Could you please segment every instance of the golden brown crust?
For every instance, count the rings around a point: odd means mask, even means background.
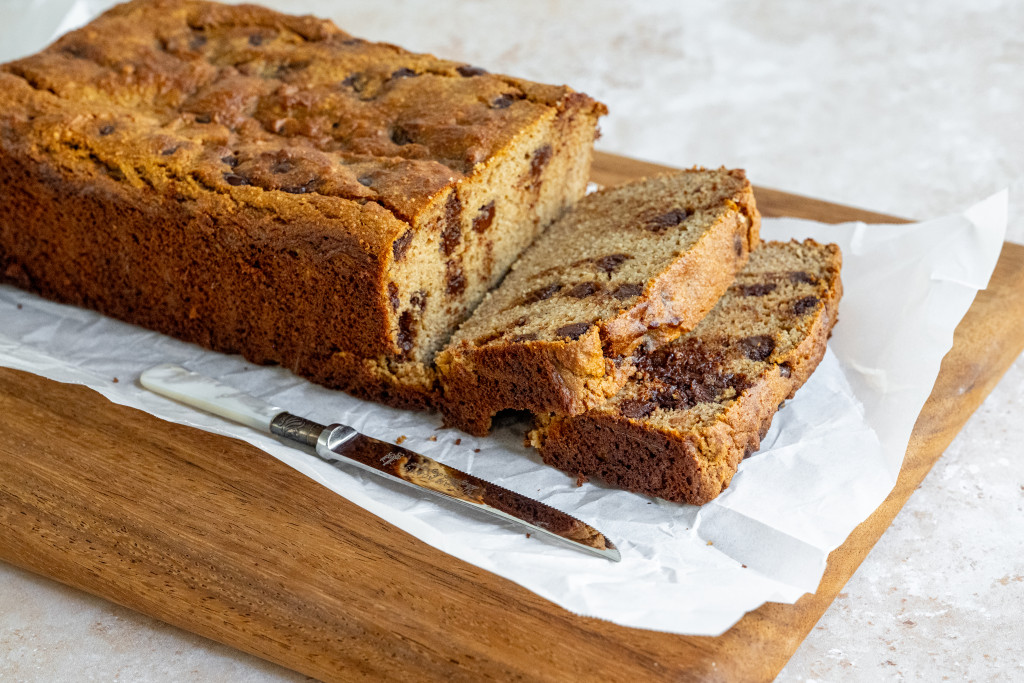
[[[82,29],[68,34],[40,53],[3,65],[5,88],[21,88],[13,97],[28,108],[29,118],[16,122],[19,135],[57,154],[61,148],[51,145],[55,123],[70,125],[101,161],[142,182],[175,181],[174,174],[200,173],[213,190],[249,200],[255,188],[379,203],[409,223],[438,195],[508,147],[517,135],[553,110],[587,107],[603,112],[603,106],[567,88],[528,83],[466,65],[354,38],[326,20],[285,15],[255,6],[228,6],[189,0],[137,0],[113,8]],[[280,195],[275,202],[286,212],[294,198]],[[282,170],[280,153],[286,153],[287,170]],[[360,237],[375,239],[372,229]]]
[[[285,15],[262,8],[182,0],[140,0],[120,5],[38,54],[0,66],[0,280],[220,350],[243,353],[250,361],[283,363],[306,377],[395,405],[430,405],[433,399],[432,373],[397,370],[428,364],[436,349],[534,235],[582,194],[596,122],[604,106],[566,87],[536,84],[349,36],[326,20]],[[352,376],[316,366],[334,357],[351,358]],[[490,195],[511,198],[490,205]]]
[[[687,378],[683,393],[665,393],[664,366],[652,375],[633,377],[614,401],[575,417],[541,417],[529,437],[547,463],[580,477],[599,477],[613,486],[674,501],[701,505],[715,498],[728,486],[742,458],[758,449],[776,411],[807,380],[825,353],[827,340],[836,321],[842,287],[839,272],[841,258],[835,245],[820,246],[809,240],[802,245],[790,244],[782,247],[820,251],[824,266],[813,275],[819,279],[813,297],[821,303],[809,314],[769,324],[780,347],[795,333],[800,337],[796,344],[787,344],[782,352],[776,348],[762,361],[722,361],[721,350],[742,348],[746,331],[723,337],[723,325],[700,326],[693,332],[662,350],[699,346],[700,353],[666,354],[659,362],[676,363],[667,374]],[[734,310],[749,304],[743,300],[758,293],[736,294],[733,289],[724,304]],[[805,287],[780,305],[799,307],[810,298]],[[718,391],[719,398],[693,404],[693,396],[683,395],[692,390],[697,394]],[[739,379],[733,375],[742,369],[755,374]],[[727,320],[730,308],[715,309]],[[695,386],[706,381],[713,389]]]
[[[436,359],[444,395],[440,404],[447,424],[481,436],[489,431],[492,416],[506,408],[572,416],[601,404],[621,387],[632,371],[630,356],[639,346],[658,347],[692,328],[705,316],[733,280],[758,242],[760,220],[750,185],[742,171],[693,169],[601,191],[587,198],[552,228],[526,253],[503,285],[486,300]],[[588,243],[597,236],[627,253],[595,254]],[[532,317],[559,321],[542,329],[528,319]],[[643,286],[614,279],[627,272]],[[587,308],[579,300],[587,296],[603,303]],[[616,295],[625,286],[636,289],[623,300]],[[546,306],[539,314],[530,308]]]

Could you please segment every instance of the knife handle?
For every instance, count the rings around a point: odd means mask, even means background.
[[[141,385],[149,390],[188,405],[264,432],[270,432],[270,426],[273,419],[285,411],[238,390],[222,384],[210,378],[172,364],[162,364],[144,371],[140,378]]]

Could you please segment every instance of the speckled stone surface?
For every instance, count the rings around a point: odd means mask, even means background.
[[[1024,107],[1024,4],[1010,0],[869,2],[820,5],[791,1],[681,3],[665,0],[632,3],[523,0],[517,3],[436,1],[431,2],[291,2],[290,9],[332,17],[347,31],[542,81],[568,83],[606,102],[611,110],[598,148],[675,165],[741,166],[757,184],[913,218],[928,218],[958,210],[1008,184],[1024,190],[1024,129],[1018,124]],[[781,674],[779,681],[1024,680],[1024,522],[1024,360],[1020,358],[959,435]],[[305,678],[5,565],[0,565],[0,680],[289,681]],[[13,38],[35,50],[48,38],[70,0],[31,4],[1,0],[0,59],[18,56]],[[1013,216],[1008,239],[1024,243],[1024,219]],[[17,19],[8,10],[28,8],[36,12]]]

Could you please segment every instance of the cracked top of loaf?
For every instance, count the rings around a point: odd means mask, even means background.
[[[278,210],[305,199],[330,216],[332,203],[375,203],[404,222],[410,222],[444,189],[478,170],[534,122],[568,107],[586,107],[604,113],[604,106],[567,87],[543,85],[486,72],[479,68],[352,37],[327,20],[286,15],[252,5],[232,6],[188,0],[137,0],[113,8],[83,28],[67,34],[40,53],[0,66],[0,135],[5,145],[18,145],[73,175],[106,175],[134,187],[189,198],[208,190],[250,203],[262,191],[273,191]]]

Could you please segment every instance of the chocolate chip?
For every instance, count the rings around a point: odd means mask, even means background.
[[[405,128],[396,125],[392,129],[390,138],[395,145],[403,146],[412,143],[413,140],[409,133]]]
[[[279,188],[281,191],[292,194],[303,194],[315,191],[315,189],[319,184],[316,180],[312,180],[306,184],[287,186],[283,186]]]
[[[274,75],[278,78],[282,78],[295,72],[303,70],[309,67],[311,63],[310,59],[292,62],[282,63],[276,67]]]
[[[464,77],[470,77],[484,75],[488,73],[487,71],[479,67],[468,65],[459,65],[456,69],[459,74]]]
[[[440,248],[442,253],[447,256],[452,256],[461,241],[461,201],[457,193],[452,191],[445,204],[443,229],[441,233]]]
[[[757,283],[749,285],[739,285],[738,290],[741,295],[745,297],[758,296],[764,296],[774,291],[777,287],[776,283]]]
[[[645,226],[650,230],[657,233],[663,232],[669,228],[680,224],[688,218],[690,213],[683,209],[675,209],[656,216],[647,220]]]
[[[715,401],[719,396],[721,389],[716,382],[694,382],[690,387],[693,405]]]
[[[416,307],[421,313],[426,309],[427,293],[422,290],[418,290],[410,299],[410,305]]]
[[[801,271],[794,271],[789,273],[789,277],[790,281],[797,284],[801,283],[810,284],[817,284],[819,279],[809,273]]]
[[[169,156],[174,154],[180,148],[176,146],[174,147],[167,148],[161,151],[161,156]]]
[[[228,155],[221,158],[221,161],[227,165],[232,168],[236,167],[239,163],[239,158],[235,155]]]
[[[538,335],[535,333],[526,333],[511,337],[510,341],[516,343],[521,343],[538,339]]]
[[[413,238],[413,230],[411,229],[404,233],[393,242],[393,253],[394,261],[397,262],[403,258],[410,245]]]
[[[782,377],[787,378],[791,377],[792,371],[791,365],[787,362],[783,363],[779,366],[780,374]]]
[[[484,233],[492,224],[496,213],[495,202],[492,201],[480,208],[478,214],[472,221],[472,229],[478,233]]]
[[[638,296],[642,294],[644,287],[643,283],[628,283],[617,286],[610,294],[617,299],[624,300]]]
[[[190,40],[189,45],[191,50],[195,51],[206,45],[207,41],[206,37],[202,35],[197,35]]]
[[[529,321],[529,317],[524,315],[519,317],[513,324],[514,327],[521,327],[526,325]]]
[[[580,299],[593,295],[599,288],[597,284],[593,282],[583,282],[575,285],[564,293],[567,296]]]
[[[248,179],[240,175],[232,173],[226,173],[222,175],[224,179],[230,186],[240,186],[249,185],[250,183]]]
[[[631,419],[639,419],[647,416],[654,412],[657,407],[654,403],[638,399],[626,399],[621,402],[619,406],[619,412],[625,417]]]
[[[250,45],[254,46],[258,46],[262,45],[265,37],[258,33],[257,34],[253,34],[249,36],[248,41]]]
[[[406,354],[413,348],[415,336],[415,329],[416,317],[411,311],[407,310],[401,314],[399,321],[399,328],[396,341],[400,351]]]
[[[102,126],[99,130],[99,134],[102,136],[106,136],[112,134],[115,130],[114,126],[109,124]]]
[[[616,253],[594,259],[594,263],[597,269],[609,274],[613,273],[624,262],[632,257],[626,254]]]
[[[282,174],[287,173],[293,169],[293,164],[288,159],[280,159],[273,162],[270,168],[271,172],[277,174]]]
[[[562,326],[555,331],[555,335],[560,338],[568,337],[573,340],[577,340],[591,328],[592,324],[583,322],[585,323],[575,323]]]
[[[374,178],[369,175],[364,175],[357,178],[358,182],[363,185],[368,187],[372,187],[374,183]]]
[[[549,162],[553,155],[553,148],[549,145],[544,145],[533,152],[531,160],[530,167],[530,176],[534,182],[538,182],[544,169]]]
[[[741,257],[744,252],[744,242],[743,238],[739,235],[734,235],[734,249],[737,257]]]
[[[388,296],[393,310],[397,311],[400,303],[398,286],[393,282],[388,282]]]
[[[195,116],[195,122],[201,124],[207,124],[211,123],[212,119],[211,115],[207,114],[200,114]]]
[[[402,67],[393,72],[390,76],[391,79],[398,79],[410,77],[415,77],[419,75],[416,71],[405,67]]]
[[[525,306],[550,298],[560,291],[563,286],[559,283],[551,283],[551,284],[543,286],[532,291],[525,295],[516,305]]]
[[[740,340],[739,345],[746,357],[754,361],[764,361],[770,357],[775,348],[775,341],[770,335],[755,335]]]
[[[456,261],[449,261],[447,265],[447,280],[446,291],[449,296],[454,297],[461,295],[465,290],[467,281],[460,263]]]
[[[815,309],[815,308],[819,302],[818,298],[813,296],[809,296],[798,300],[793,304],[793,310],[796,315],[801,316]]]
[[[358,93],[364,89],[366,82],[364,75],[360,73],[354,73],[345,78],[340,84],[344,87],[349,87]]]
[[[502,94],[490,102],[490,108],[495,109],[504,109],[510,107],[513,102],[513,99],[510,95]]]

